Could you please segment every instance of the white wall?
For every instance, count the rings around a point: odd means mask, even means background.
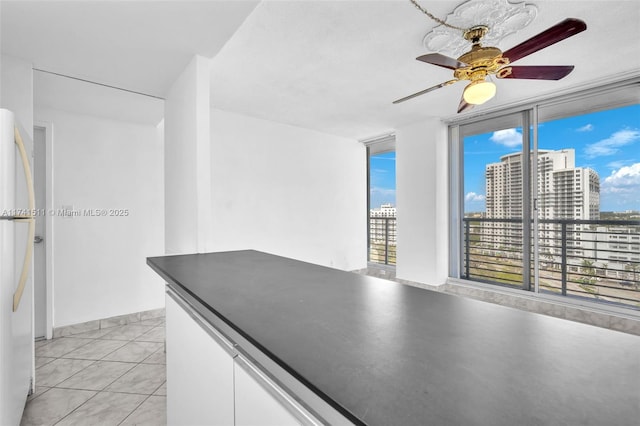
[[[98,319],[164,307],[164,282],[146,264],[146,257],[164,255],[163,143],[158,138],[159,130],[155,125],[130,123],[57,110],[36,108],[36,120],[53,124],[54,207],[73,206],[73,210],[94,209],[127,209],[130,215],[124,217],[94,217],[84,216],[68,218],[58,215],[54,216],[54,327],[58,327]]]
[[[33,139],[33,77],[32,64],[21,59],[1,54],[0,61],[1,76],[0,81],[0,107],[10,109],[15,113],[17,121],[20,123],[29,139]]]
[[[443,285],[448,275],[448,181],[447,126],[438,120],[434,119],[397,129],[396,137],[397,222],[397,259],[396,274],[397,278],[433,285]]]
[[[165,175],[166,179],[165,194],[165,216],[166,254],[202,252],[207,251],[206,244],[210,236],[211,204],[209,149],[210,142],[209,133],[209,64],[207,59],[196,55],[173,84],[165,100]]]
[[[325,134],[310,130],[258,119],[213,109],[211,113],[211,142],[213,221],[213,234],[211,246],[215,251],[253,249],[346,270],[366,268],[366,148],[355,140]]]

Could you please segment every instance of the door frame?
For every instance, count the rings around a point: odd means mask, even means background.
[[[46,289],[45,313],[46,323],[46,339],[51,339],[53,336],[53,310],[54,268],[54,250],[53,246],[54,238],[54,215],[55,217],[53,190],[54,177],[53,172],[53,123],[34,120],[34,128],[39,128],[44,129],[45,135],[45,172],[46,210],[45,221],[46,231],[45,235]]]

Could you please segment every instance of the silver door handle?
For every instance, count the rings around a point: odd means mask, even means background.
[[[39,236],[35,236],[34,239],[34,243],[36,244],[40,243],[45,240],[43,238]]]

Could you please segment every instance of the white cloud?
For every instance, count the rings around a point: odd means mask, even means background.
[[[494,142],[510,148],[513,148],[522,145],[522,134],[515,129],[507,129],[495,131],[489,139]]]
[[[594,126],[593,125],[589,123],[577,129],[576,130],[576,131],[581,132],[588,132],[593,130],[594,128]]]
[[[630,166],[624,166],[617,170],[612,172],[612,174],[604,179],[603,186],[618,187],[633,186],[637,185],[640,186],[640,163],[636,163]]]
[[[620,147],[630,144],[640,139],[640,131],[628,129],[620,130],[611,135],[610,137],[589,145],[585,149],[585,155],[589,158],[612,155],[618,152]]]
[[[483,201],[485,200],[485,196],[481,194],[477,194],[474,192],[470,192],[465,195],[465,201],[468,202],[474,202]]]
[[[605,178],[601,185],[601,195],[604,197],[610,197],[615,204],[631,209],[637,209],[640,204],[640,163],[636,163],[630,166],[625,166],[612,172],[611,175]]]

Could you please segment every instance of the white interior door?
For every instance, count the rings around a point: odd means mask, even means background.
[[[36,222],[34,246],[34,333],[36,339],[46,337],[46,245],[48,243],[45,238],[46,232],[46,223],[44,214],[36,214]],[[34,176],[35,204],[37,212],[42,212],[46,211],[46,129],[43,127],[34,127]]]

